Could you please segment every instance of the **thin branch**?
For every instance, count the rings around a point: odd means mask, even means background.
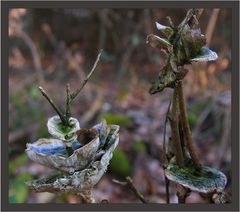
[[[207,46],[209,46],[211,42],[212,37],[216,24],[220,10],[219,8],[215,8],[217,9],[213,9],[209,22],[207,26],[206,35],[207,42]]]
[[[71,96],[71,101],[69,102],[72,102],[77,96],[81,91],[88,81],[94,72],[100,59],[100,57],[102,53],[103,50],[101,49],[93,66],[91,70],[87,76],[81,84],[79,88],[73,93],[69,96]]]
[[[164,125],[163,140],[163,157],[164,165],[166,165],[164,164],[168,162],[168,160],[166,154],[166,127],[168,118],[171,105],[171,101],[170,100],[168,107],[165,120]],[[170,203],[169,188],[169,181],[167,177],[165,175],[165,183],[166,199],[166,203],[168,204]]]
[[[41,63],[40,56],[35,45],[33,41],[26,32],[25,33],[22,29],[18,29],[20,30],[17,30],[17,35],[22,39],[23,39],[26,44],[29,48],[31,52],[33,60],[33,63],[36,71],[39,84],[43,84],[45,83],[44,76]]]
[[[66,106],[66,115],[65,115],[67,122],[71,116],[71,103],[70,88],[70,84],[68,83],[66,87],[66,93],[67,97]]]
[[[147,200],[145,200],[144,196],[137,190],[133,183],[132,179],[130,177],[126,177],[127,184],[129,187],[139,199],[141,202],[146,204],[147,202],[148,204]]]
[[[176,157],[176,161],[179,166],[184,165],[184,160],[183,153],[180,140],[179,129],[179,117],[178,119],[179,113],[179,108],[178,101],[179,101],[177,88],[178,86],[178,82],[176,82],[176,84],[174,88],[173,97],[172,109],[171,113],[169,117],[170,122],[172,131],[172,139],[174,143],[174,153]]]
[[[165,175],[165,183],[166,197],[166,203],[169,204],[170,203],[170,199],[169,188],[169,183],[170,183],[167,177]]]
[[[190,191],[190,189],[186,188],[183,186],[179,184],[177,184],[176,187],[177,187],[177,191],[178,203],[183,204],[185,204],[186,200],[186,199],[189,195]]]
[[[53,108],[59,116],[63,124],[68,125],[68,123],[63,114],[53,101],[46,92],[40,85],[39,88],[39,89],[42,94],[48,101]]]
[[[191,132],[190,127],[188,121],[186,109],[184,96],[183,93],[183,83],[180,79],[177,84],[177,89],[176,87],[178,94],[178,99],[180,114],[181,121],[183,129],[185,145],[186,145],[189,151],[191,157],[195,165],[198,167],[200,166],[200,162],[197,156],[195,148],[192,142]]]
[[[113,182],[123,186],[127,186],[135,195],[141,202],[145,204],[149,202],[144,198],[144,197],[137,189],[134,185],[132,180],[129,176],[125,178],[126,180],[126,182],[123,182],[113,179]]]
[[[166,114],[164,125],[163,138],[163,162],[165,163],[169,162],[168,161],[166,154],[166,128],[169,114],[171,105],[171,101],[170,100]]]

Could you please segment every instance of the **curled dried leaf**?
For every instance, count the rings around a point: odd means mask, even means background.
[[[150,44],[152,47],[157,48],[163,49],[169,51],[172,47],[172,45],[167,39],[161,38],[155,35],[151,34],[147,36],[146,42]]]
[[[173,35],[174,31],[171,27],[165,26],[157,22],[155,22],[157,29],[166,35],[168,38],[172,35]]]

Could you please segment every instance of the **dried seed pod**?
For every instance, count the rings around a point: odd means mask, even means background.
[[[64,125],[59,117],[60,116],[54,116],[49,119],[48,120],[47,125],[49,133],[55,138],[68,142],[69,142],[77,138],[76,132],[80,129],[80,125],[77,119],[70,117],[69,121],[70,125],[71,126],[66,126]]]
[[[64,192],[68,193],[68,192],[80,194],[91,190],[96,183],[100,180],[107,168],[112,157],[112,153],[118,144],[119,140],[119,136],[117,132],[112,127],[112,135],[116,135],[115,137],[111,136],[112,142],[106,143],[107,145],[108,143],[105,153],[101,156],[100,160],[96,161],[91,165],[87,168],[83,170],[74,172],[72,175],[57,175],[49,177],[43,179],[30,181],[26,183],[30,188],[37,192],[50,192],[54,193],[59,192]]]
[[[170,163],[165,170],[165,174],[168,179],[185,187],[191,189],[189,190],[196,191],[202,193],[222,192],[226,186],[227,180],[226,176],[221,172],[213,168],[205,166],[203,166],[199,169],[195,169],[197,168],[191,166],[181,167],[179,166],[175,163]]]

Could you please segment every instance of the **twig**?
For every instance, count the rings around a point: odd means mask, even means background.
[[[31,38],[28,35],[28,34],[21,29],[20,29],[18,30],[17,31],[17,35],[22,39],[23,39],[26,44],[29,48],[31,52],[33,59],[33,63],[36,70],[38,80],[39,84],[44,84],[45,81],[44,78],[42,67],[40,59],[40,57],[37,50],[35,45]]]
[[[40,85],[39,88],[39,89],[42,94],[48,101],[53,108],[59,116],[63,124],[68,125],[68,123],[62,112],[60,110],[46,92]]]
[[[70,98],[71,102],[70,100],[71,103],[77,96],[81,91],[86,84],[90,78],[92,74],[93,74],[100,59],[100,57],[102,53],[103,50],[101,49],[93,66],[91,70],[87,76],[81,84],[79,88],[73,93],[70,95],[71,99]]]
[[[163,140],[163,158],[164,164],[163,164],[165,167],[165,163],[168,163],[168,160],[166,154],[166,127],[169,113],[171,104],[171,102],[170,100],[168,107],[165,119],[164,125]],[[166,199],[166,203],[168,204],[170,203],[169,188],[169,181],[167,177],[165,175],[165,183]]]
[[[170,183],[167,177],[165,175],[165,183],[166,197],[166,203],[169,204],[170,203],[170,199],[169,188],[169,183]]]
[[[207,42],[207,46],[209,46],[211,42],[212,37],[216,24],[220,10],[219,8],[215,8],[217,9],[213,9],[209,22],[207,26],[206,34]]]
[[[171,101],[170,100],[166,114],[164,125],[163,138],[163,163],[164,163],[163,165],[168,162],[168,160],[166,154],[166,127],[168,119],[170,109],[171,105]]]
[[[130,190],[132,190],[135,195],[141,202],[145,204],[149,202],[146,200],[145,199],[143,195],[137,190],[133,183],[132,179],[129,176],[125,178],[126,180],[126,182],[122,182],[115,179],[113,179],[113,182],[123,186],[127,186]]]
[[[126,177],[127,184],[129,187],[139,199],[141,202],[146,204],[147,203],[148,203],[145,199],[143,195],[139,192],[133,184],[133,182],[131,178],[130,177]]]
[[[184,138],[185,144],[187,147],[189,151],[190,155],[193,160],[194,164],[198,167],[200,166],[200,163],[196,153],[196,151],[193,145],[191,136],[191,132],[190,127],[188,121],[186,109],[185,102],[183,94],[183,83],[181,79],[177,84],[176,89],[178,93],[178,99],[180,114],[181,121],[183,128]]]
[[[66,106],[66,115],[65,115],[67,122],[71,116],[71,103],[70,88],[70,84],[68,83],[66,87],[66,93],[67,97]]]
[[[174,153],[176,157],[176,163],[181,166],[185,164],[184,163],[183,153],[180,140],[179,129],[179,117],[178,119],[179,113],[179,106],[178,104],[179,100],[177,88],[178,86],[178,82],[176,82],[176,84],[174,88],[173,97],[172,109],[171,113],[169,117],[170,122],[172,131],[172,139],[174,143]]]
[[[183,203],[183,205],[186,201],[186,199],[189,194],[190,190],[187,188],[186,188],[179,184],[175,185],[177,186],[177,191],[178,203]]]

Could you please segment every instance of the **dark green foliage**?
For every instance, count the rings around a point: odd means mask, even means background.
[[[112,113],[108,112],[110,113],[105,113],[102,117],[102,119],[105,119],[108,124],[114,124],[122,126],[128,126],[132,124],[133,122],[132,118],[123,114],[118,114]]]
[[[128,157],[122,150],[118,149],[117,149],[113,152],[113,156],[110,162],[110,163],[109,167],[112,172],[117,175],[121,177],[126,177],[130,175],[131,173],[131,169],[132,169],[129,158]]]
[[[23,166],[23,164],[25,164],[27,160],[27,157],[25,153],[23,154],[22,154],[15,159],[13,160],[9,163],[9,175],[11,178],[11,180],[9,182],[9,203],[24,203],[26,200],[28,196],[28,189],[25,184],[25,181],[28,180],[32,180],[32,178],[30,174],[25,172],[26,173],[17,174],[16,170],[18,169],[16,168]]]
[[[28,93],[30,97],[34,100],[38,100],[40,96],[40,93],[38,87],[34,85],[30,86],[28,89]]]

